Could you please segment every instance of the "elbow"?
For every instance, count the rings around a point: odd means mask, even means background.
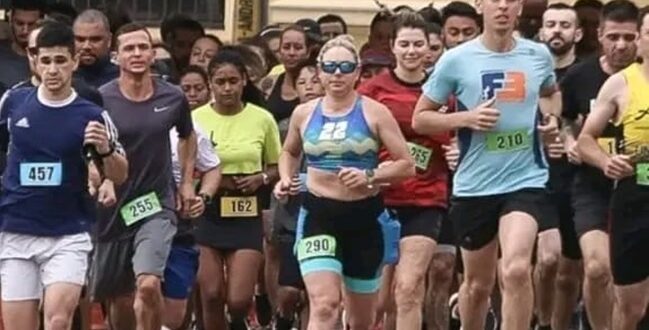
[[[587,145],[587,141],[592,138],[587,134],[583,133],[579,135],[576,141],[576,150],[581,154],[583,154],[584,146],[586,143]]]
[[[414,160],[410,157],[409,157],[404,160],[403,170],[399,173],[403,173],[403,179],[405,179],[413,177],[416,175],[416,170]]]
[[[416,175],[416,171],[415,164],[413,160],[409,160],[407,164],[407,168],[406,175],[407,178],[413,177]]]
[[[425,134],[424,129],[424,128],[422,125],[421,120],[419,120],[419,115],[415,114],[416,115],[413,115],[411,126],[414,131],[418,134],[423,135]]]

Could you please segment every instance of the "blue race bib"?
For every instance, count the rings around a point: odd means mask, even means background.
[[[38,187],[47,187],[60,186],[62,179],[62,163],[20,163],[20,182],[21,186]]]

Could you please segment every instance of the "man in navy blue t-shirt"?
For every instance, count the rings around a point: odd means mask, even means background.
[[[38,322],[38,308],[40,299],[44,301],[45,329],[68,329],[86,277],[91,243],[87,230],[94,217],[94,208],[87,190],[89,164],[85,163],[82,153],[85,145],[93,147],[96,152],[95,162],[100,163],[106,177],[119,184],[126,179],[128,166],[123,149],[117,142],[117,132],[106,112],[92,103],[79,97],[71,86],[72,74],[78,64],[75,57],[74,36],[70,28],[60,23],[47,23],[37,37],[36,68],[43,82],[36,88],[17,88],[7,92],[0,103],[0,127],[9,131],[7,165],[2,180],[2,193],[0,197],[0,268],[2,291],[2,306],[5,329],[36,329]]]

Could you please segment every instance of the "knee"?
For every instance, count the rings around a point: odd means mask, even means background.
[[[512,261],[503,266],[502,273],[502,279],[503,285],[505,289],[510,288],[520,288],[525,286],[531,284],[531,266],[529,262],[525,260],[515,260],[517,261]]]
[[[610,268],[607,263],[601,260],[592,260],[587,262],[584,268],[585,276],[586,280],[593,284],[597,286],[606,286],[611,281],[611,277]]]
[[[330,321],[337,317],[339,308],[340,302],[336,295],[310,295],[309,300],[310,311],[311,317],[315,318],[320,321]]]
[[[479,279],[475,278],[469,278],[467,277],[462,285],[466,289],[468,294],[472,300],[488,300],[493,290],[493,285],[496,279],[491,279],[483,278]]]
[[[579,287],[579,278],[578,274],[574,274],[567,272],[563,272],[559,271],[557,274],[556,285],[559,290],[564,291],[572,290]]]
[[[281,287],[278,291],[278,304],[282,315],[290,315],[294,313],[297,309],[297,307],[300,302],[300,291],[294,288],[285,287]]]
[[[225,299],[224,288],[217,283],[212,282],[210,283],[200,283],[200,292],[201,302],[206,305],[210,305],[213,306],[217,304],[221,304],[221,305],[225,303]]]
[[[252,303],[252,297],[228,297],[227,302],[227,309],[229,314],[234,318],[241,318],[246,316],[249,308]]]
[[[146,304],[152,304],[157,300],[161,298],[161,282],[159,278],[155,276],[151,275],[140,275],[137,280],[137,300],[143,301]]]
[[[403,310],[409,310],[419,308],[423,301],[423,278],[409,278],[407,276],[397,280],[395,288],[395,301],[398,309]]]
[[[72,315],[66,315],[63,313],[57,313],[52,315],[48,318],[47,322],[49,326],[46,328],[53,330],[65,330],[70,329],[71,325],[71,321]]]
[[[350,315],[348,318],[348,325],[349,329],[369,329],[371,328],[373,324],[373,320],[371,318],[363,319],[356,317],[358,316]]]
[[[453,280],[454,270],[454,261],[444,260],[435,260],[432,265],[432,270],[434,273],[434,287],[443,287],[450,286]]]
[[[542,276],[546,276],[557,273],[559,260],[559,254],[551,253],[541,253],[538,258],[536,266],[538,270]]]

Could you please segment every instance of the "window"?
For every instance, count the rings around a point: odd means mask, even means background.
[[[98,8],[117,3],[127,8],[134,20],[146,24],[158,26],[164,18],[176,13],[184,14],[195,19],[201,23],[207,28],[223,28],[224,24],[224,10],[225,0],[124,0],[120,1],[110,0],[59,0],[53,2],[63,2],[72,4],[79,11],[89,8]]]

